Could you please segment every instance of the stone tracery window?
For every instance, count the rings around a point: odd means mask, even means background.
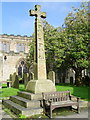
[[[23,77],[23,74],[27,73],[28,71],[26,64],[24,61],[22,61],[19,63],[18,70],[18,75],[21,77]]]

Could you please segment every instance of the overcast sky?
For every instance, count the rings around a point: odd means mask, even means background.
[[[20,35],[25,36],[23,35],[31,36],[34,31],[34,23],[35,17],[29,16],[29,10],[32,9],[34,10],[34,7],[36,4],[41,5],[41,10],[42,12],[46,12],[47,14],[46,20],[47,20],[49,24],[53,25],[55,27],[62,26],[62,25],[64,22],[65,17],[67,16],[70,11],[72,11],[72,6],[76,7],[77,8],[79,7],[81,2],[3,2],[2,5],[2,25],[1,23],[2,27],[2,32],[0,31],[1,33],[0,34],[9,34]]]

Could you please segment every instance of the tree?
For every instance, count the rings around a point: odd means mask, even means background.
[[[48,71],[52,70],[56,71],[56,69],[60,67],[64,57],[64,46],[62,36],[62,32],[63,32],[61,28],[60,27],[56,28],[55,28],[46,21],[42,22],[44,23],[44,38],[45,44],[46,56],[47,70]]]
[[[82,76],[81,78],[82,71],[83,69],[87,69],[89,64],[88,57],[88,46],[89,38],[90,38],[88,34],[88,4],[86,3],[82,3],[80,7],[81,8],[73,8],[73,12],[69,13],[65,20],[64,26],[65,28],[65,32],[64,36],[66,37],[65,45],[66,43],[66,51],[65,49],[66,53],[65,64],[68,63],[68,66],[73,68],[74,69],[76,74],[75,73],[76,81],[76,85],[80,85],[81,84],[81,80]]]
[[[30,70],[34,69],[31,67],[33,67],[34,57],[34,40],[35,38],[33,33],[32,37],[32,41],[30,43],[30,47],[28,55],[26,57],[26,62],[28,69],[29,73],[30,71]]]
[[[82,70],[87,69],[89,64],[90,55],[89,53],[90,49],[89,40],[90,39],[89,35],[88,30],[90,30],[90,24],[88,27],[88,15],[90,14],[88,11],[89,7],[87,2],[86,4],[85,2],[81,4],[80,8],[74,8],[73,6],[73,12],[70,12],[66,18],[64,24],[62,28],[58,27],[59,28],[55,28],[46,21],[43,21],[44,33],[45,48],[46,52],[46,57],[47,69],[48,71],[53,70],[55,71],[61,67],[63,69],[67,69],[71,67],[75,70],[76,76],[76,85],[80,85],[81,84],[81,80],[82,76],[81,77],[82,71]],[[34,44],[33,42],[30,48],[29,59],[29,60],[32,64],[33,61],[33,59],[34,53],[33,55],[34,48]]]
[[[46,60],[47,72],[51,71],[49,70],[54,70],[54,71],[58,68],[59,68],[63,60],[64,56],[64,50],[63,37],[62,39],[63,34],[62,34],[63,32],[61,28],[60,27],[56,28],[55,28],[46,21],[43,21],[44,37],[45,46]],[[34,57],[34,41],[35,37],[33,37],[32,43],[30,43],[30,49],[29,53],[27,57],[27,64],[29,68],[33,63]],[[34,36],[34,34],[32,35]]]

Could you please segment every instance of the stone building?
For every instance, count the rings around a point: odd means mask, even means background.
[[[74,84],[75,82],[75,71],[71,68],[66,71],[65,83],[69,83]]]
[[[10,74],[13,74],[15,72],[20,75],[22,75],[22,72],[26,72],[26,68],[25,59],[26,56],[29,51],[29,45],[32,40],[32,37],[23,36],[17,35],[18,36],[4,34],[2,35],[0,35],[0,81],[7,81],[5,80],[9,79]]]

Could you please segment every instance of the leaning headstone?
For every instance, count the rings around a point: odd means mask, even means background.
[[[8,82],[8,86],[9,88],[12,87],[12,74],[10,74],[10,77]]]
[[[30,80],[34,80],[34,73],[32,72],[30,72]]]
[[[19,86],[19,80],[17,75],[16,74],[15,72],[12,76],[12,86],[13,88],[17,88],[18,90]]]
[[[48,74],[48,79],[52,80],[52,81],[55,85],[55,72],[54,71],[50,71]]]
[[[14,87],[14,84],[16,73],[13,73],[12,76],[12,87]]]
[[[28,73],[24,73],[23,76],[24,83],[25,89],[27,84],[28,83],[28,79],[29,75]]]
[[[12,81],[12,74],[10,74],[10,79],[8,80]]]

